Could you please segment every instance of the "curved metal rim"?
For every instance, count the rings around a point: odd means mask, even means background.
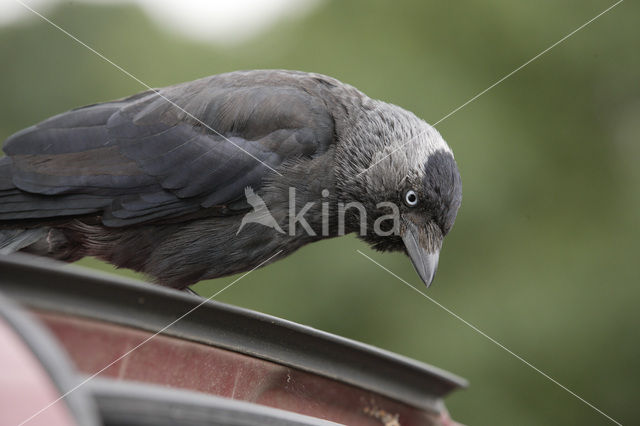
[[[442,409],[441,398],[453,390],[468,386],[465,380],[443,370],[378,348],[261,313],[212,301],[208,301],[162,333],[235,351],[327,377],[387,396],[415,407],[439,413]],[[0,288],[31,307],[103,320],[155,332],[201,303],[201,298],[171,289],[30,256],[14,254],[10,256],[0,256]]]
[[[337,423],[283,410],[247,402],[203,394],[191,391],[133,382],[101,378],[96,378],[87,383],[90,391],[95,398],[106,424],[113,423],[108,420],[114,418],[113,424],[142,425],[154,424],[171,425],[185,422],[191,425],[244,425],[319,426],[339,425]]]

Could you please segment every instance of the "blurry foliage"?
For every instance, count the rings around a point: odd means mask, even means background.
[[[428,294],[621,422],[629,424],[640,415],[636,401],[640,376],[639,301],[640,174],[637,163],[640,153],[640,56],[638,52],[640,6],[633,2],[625,2],[437,126],[454,150],[464,182],[464,200],[456,225],[444,244],[438,276]],[[250,43],[229,49],[186,40],[159,29],[134,7],[98,7],[79,4],[65,5],[50,15],[51,19],[150,85],[157,87],[235,69],[286,68],[326,73],[354,85],[369,95],[403,106],[432,123],[606,8],[611,1],[460,2],[330,1],[302,21],[286,22]],[[470,379],[471,387],[448,398],[447,403],[455,418],[467,424],[516,425],[608,424],[603,417],[356,253],[360,248],[416,286],[421,285],[406,256],[374,253],[351,236],[310,245],[284,260],[251,274],[219,296],[218,300],[251,308],[375,345],[442,367]],[[80,105],[121,97],[144,89],[140,85],[51,26],[35,18],[0,31],[0,139],[49,116]],[[232,281],[233,277],[199,283],[195,289],[208,296]],[[82,264],[108,269],[112,268],[89,259]]]

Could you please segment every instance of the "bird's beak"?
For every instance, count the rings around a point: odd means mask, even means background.
[[[407,219],[406,223],[406,229],[402,236],[403,241],[410,258],[418,274],[428,288],[433,280],[437,269],[439,257],[439,249],[434,252],[429,252],[427,248],[420,244],[419,231],[418,227],[411,221]]]

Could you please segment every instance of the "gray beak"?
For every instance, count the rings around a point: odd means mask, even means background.
[[[426,248],[420,245],[419,240],[419,231],[416,225],[408,220],[406,222],[407,228],[402,237],[404,243],[407,251],[416,271],[427,287],[431,285],[437,269],[439,257],[439,250],[432,253],[428,252]]]

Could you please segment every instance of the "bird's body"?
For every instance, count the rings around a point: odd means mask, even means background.
[[[24,251],[70,262],[89,255],[148,274],[159,284],[182,288],[201,280],[249,270],[282,249],[283,256],[310,242],[360,230],[359,215],[347,211],[342,229],[337,214],[341,204],[360,202],[367,211],[367,230],[387,211],[376,206],[381,200],[401,203],[408,183],[420,186],[429,218],[417,239],[429,251],[439,250],[439,242],[452,225],[460,202],[460,180],[450,149],[435,130],[406,110],[368,97],[356,89],[327,76],[292,71],[268,70],[222,74],[63,113],[11,136],[4,144],[5,157],[0,158],[0,252]],[[362,238],[382,250],[404,250],[405,219],[401,220],[399,233],[384,237],[370,233]],[[308,225],[291,227],[291,211],[305,210],[304,219]],[[262,214],[256,206],[260,202],[266,206],[271,218],[244,218],[246,214]],[[416,214],[416,210],[402,212],[403,218]]]

